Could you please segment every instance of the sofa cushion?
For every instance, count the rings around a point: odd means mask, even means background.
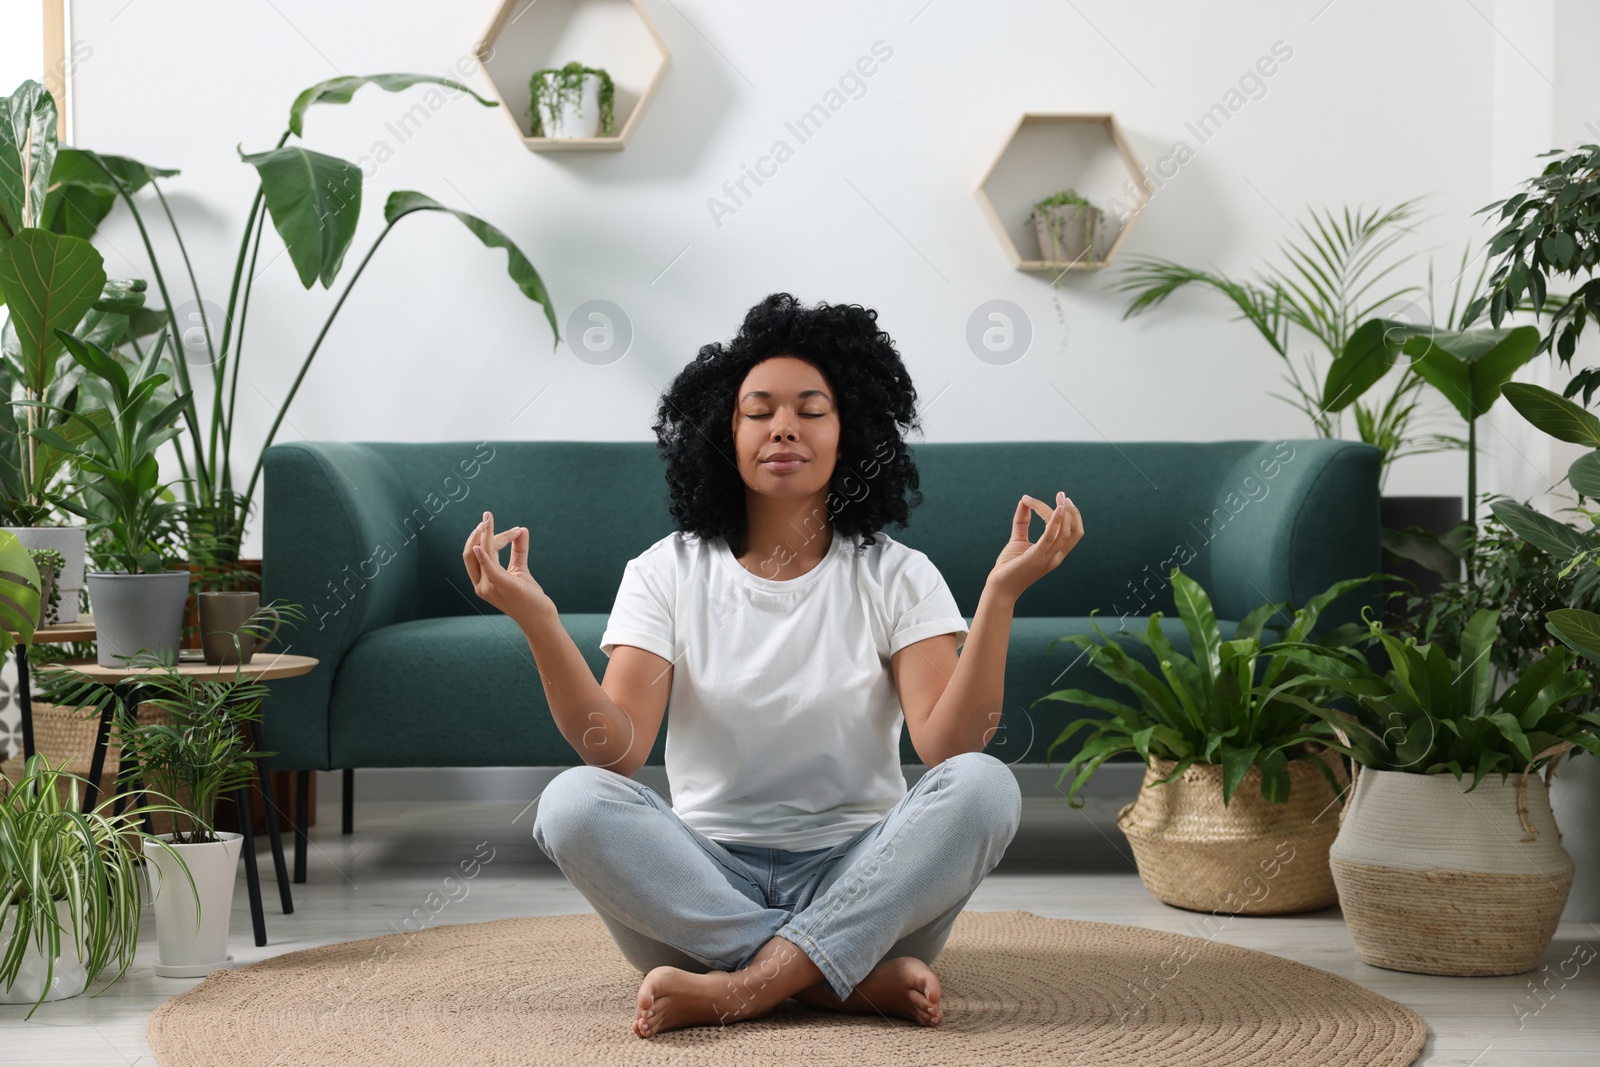
[[[333,766],[563,766],[577,762],[576,753],[554,725],[527,640],[514,622],[503,614],[424,618],[367,631],[346,654],[334,681],[329,715]],[[1089,617],[1014,618],[1007,661],[1004,714],[986,750],[1006,762],[1046,762],[1045,751],[1071,720],[1099,712],[1055,701],[1028,706],[1049,692],[1070,687],[1125,700],[1132,695],[1090,666],[1082,650],[1064,641],[1048,648],[1061,635],[1093,633]],[[602,679],[609,660],[598,646],[608,615],[564,612],[560,619],[596,675]],[[1098,618],[1107,633],[1125,628],[1116,638],[1147,666],[1157,669],[1153,656],[1126,631],[1143,631],[1147,618]],[[1177,619],[1162,617],[1161,628],[1178,652],[1188,652],[1188,634]],[[1049,758],[1057,767],[1077,751],[1087,735],[1081,731]],[[666,731],[663,727],[646,762],[662,765]],[[920,763],[907,732],[901,732],[902,762]],[[415,738],[430,738],[426,759],[418,760]],[[1220,622],[1223,637],[1231,637],[1237,623]]]

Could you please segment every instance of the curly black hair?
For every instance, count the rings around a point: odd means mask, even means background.
[[[723,537],[737,556],[746,552],[747,523],[745,485],[736,462],[732,425],[737,389],[752,368],[770,357],[792,356],[814,365],[832,387],[841,425],[837,459],[825,505],[835,534],[858,540],[857,550],[876,543],[873,535],[889,523],[907,526],[910,509],[923,503],[917,469],[903,439],[907,430],[921,431],[913,382],[889,335],[877,327],[877,311],[854,304],[819,304],[808,308],[788,293],[773,293],[750,309],[732,341],[706,344],[661,395],[653,428],[665,463],[671,514],[679,531],[704,539]]]

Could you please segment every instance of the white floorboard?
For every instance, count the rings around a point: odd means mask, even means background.
[[[1426,1019],[1433,1033],[1419,1063],[1437,1067],[1561,1067],[1592,1061],[1600,1030],[1600,959],[1590,963],[1563,986],[1553,977],[1542,1001],[1534,998],[1531,984],[1546,971],[1504,978],[1440,978],[1382,970],[1361,963],[1337,908],[1302,916],[1215,919],[1160,904],[1140,884],[1114,818],[1120,801],[1095,796],[1081,813],[1054,799],[1028,797],[1022,827],[1003,861],[972,897],[969,910],[1025,909],[1041,915],[1134,925],[1202,937],[1280,955],[1338,974],[1411,1007]],[[242,876],[234,899],[230,951],[240,963],[323,944],[392,932],[441,885],[441,879],[485,841],[495,852],[460,898],[440,909],[433,923],[467,923],[522,915],[567,913],[592,910],[530,840],[532,812],[516,801],[371,802],[357,805],[355,836],[341,837],[336,793],[322,808],[312,836],[308,884],[294,886],[296,909],[289,917],[278,913],[268,851],[261,849],[269,945],[254,946]],[[148,1016],[161,1002],[199,981],[158,978],[151,972],[155,936],[149,917],[133,969],[117,984],[99,983],[83,996],[43,1006],[27,1021],[25,1007],[0,1006],[0,1064],[48,1064],[58,1067],[147,1067],[156,1063],[144,1036]],[[1583,944],[1585,956],[1600,952],[1600,925],[1564,922],[1543,960],[1551,971]]]

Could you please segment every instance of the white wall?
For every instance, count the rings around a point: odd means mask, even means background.
[[[340,285],[381,228],[381,200],[394,188],[415,188],[487,218],[511,235],[543,273],[561,315],[593,297],[615,301],[631,317],[636,341],[624,360],[595,367],[552,345],[542,314],[503,275],[502,260],[445,217],[407,219],[368,268],[296,399],[279,439],[648,439],[655,395],[701,344],[731,335],[748,306],[773,290],[874,306],[900,347],[927,405],[928,440],[1205,438],[1307,436],[1303,416],[1268,394],[1284,391],[1278,359],[1214,300],[1180,295],[1162,312],[1125,323],[1105,275],[1064,278],[1065,350],[1048,277],[1013,271],[980,213],[972,191],[1020,111],[1115,111],[1145,163],[1153,164],[1198,116],[1279,40],[1294,50],[1267,83],[1153,198],[1123,249],[1247,273],[1309,205],[1377,205],[1431,193],[1416,247],[1434,250],[1441,284],[1452,276],[1463,245],[1487,232],[1473,212],[1537,170],[1536,152],[1590,138],[1582,124],[1600,121],[1590,54],[1597,16],[1576,0],[1381,3],[1377,0],[1007,3],[955,0],[747,5],[724,0],[644,0],[674,58],[633,142],[621,153],[529,153],[502,115],[461,98],[439,112],[367,181],[365,214]],[[255,175],[234,153],[271,147],[298,90],[337,73],[441,72],[472,51],[497,3],[366,3],[76,0],[73,36],[93,47],[75,82],[77,143],[183,170],[166,184],[208,299],[222,303]],[[237,452],[250,454],[339,289],[304,291],[282,256],[258,280],[241,387]],[[705,203],[879,39],[894,51],[855,99],[720,228]],[[349,105],[311,111],[305,144],[356,160],[415,99],[367,88]],[[1028,356],[1006,367],[978,361],[964,341],[969,313],[993,297],[1021,304],[1036,330]],[[1552,459],[1510,431],[1487,433],[1486,488],[1542,493]],[[1459,492],[1465,483],[1460,454],[1406,460],[1391,475],[1388,492]],[[99,242],[113,276],[147,272],[136,230],[119,210]],[[269,232],[262,261],[283,248]],[[259,518],[246,553],[260,553]],[[1441,405],[1437,428],[1457,428]]]

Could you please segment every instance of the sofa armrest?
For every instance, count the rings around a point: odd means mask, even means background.
[[[1263,443],[1237,461],[1219,488],[1215,515],[1227,517],[1211,540],[1210,593],[1219,618],[1238,619],[1265,602],[1288,600],[1299,606],[1340,579],[1367,575],[1381,569],[1379,470],[1381,453],[1375,446],[1349,441],[1315,439]],[[1354,590],[1330,604],[1313,632],[1318,633],[1347,622],[1360,622],[1361,607],[1381,604],[1378,582]]]
[[[301,605],[306,617],[279,637],[284,650],[319,658],[320,663],[308,676],[274,681],[263,722],[265,749],[276,753],[271,762],[276,769],[329,769],[329,703],[334,679],[344,653],[366,632],[410,618],[416,595],[418,554],[414,546],[389,547],[399,539],[393,530],[405,511],[403,490],[390,464],[371,444],[295,441],[271,446],[264,456],[262,603],[277,599]]]

